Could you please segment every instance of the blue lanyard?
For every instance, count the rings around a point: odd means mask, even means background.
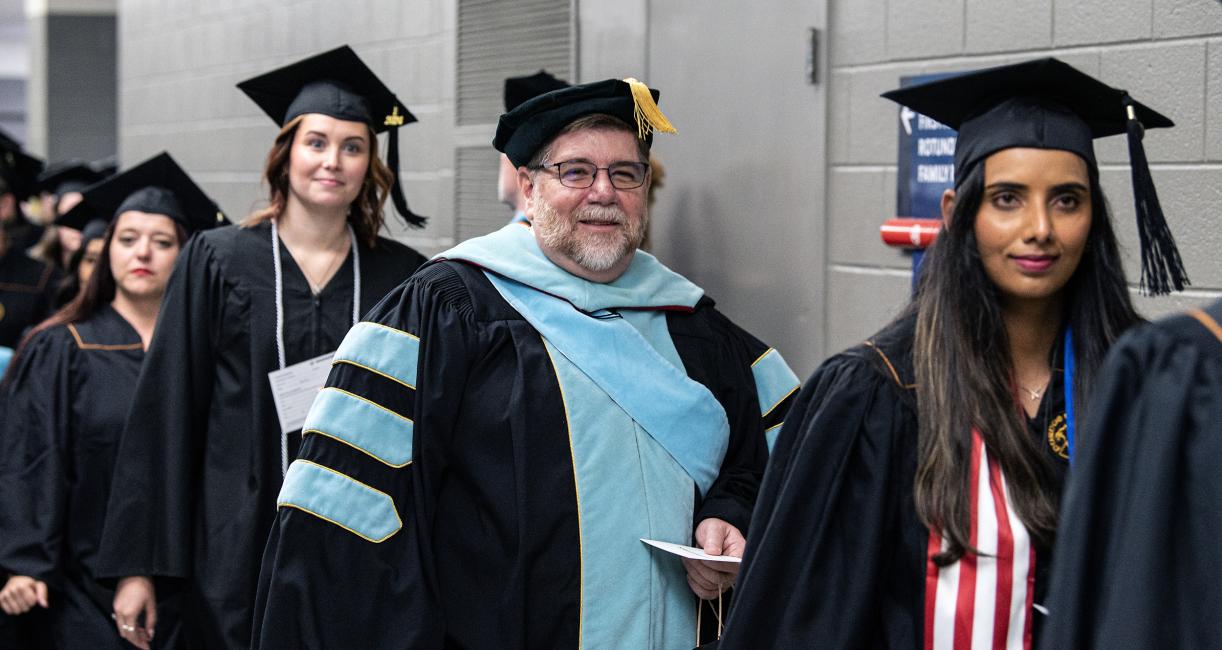
[[[1075,369],[1075,359],[1071,328],[1067,327],[1064,337],[1064,356],[1063,371],[1064,375],[1063,386],[1066,411],[1067,449],[1070,465],[1073,464],[1075,444],[1075,415],[1073,381]]]

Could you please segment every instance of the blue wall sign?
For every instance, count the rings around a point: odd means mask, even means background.
[[[941,219],[941,196],[945,190],[954,187],[954,150],[958,133],[949,127],[901,105],[899,109],[897,177],[897,217]],[[947,77],[956,73],[942,73],[900,77],[901,88]],[[923,250],[913,250],[913,289],[915,290],[923,254]]]
[[[899,107],[897,181],[897,217],[941,219],[940,202],[944,190],[952,188],[954,183],[954,152],[957,136],[956,131],[932,119],[904,107]],[[933,74],[901,77],[901,88],[944,78],[950,74]]]

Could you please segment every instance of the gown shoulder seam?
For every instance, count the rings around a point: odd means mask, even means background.
[[[82,338],[74,323],[68,323],[64,325],[70,333],[78,348],[82,350],[90,350],[113,351],[143,349],[143,343],[121,344],[104,344],[86,343]]]
[[[864,343],[865,346],[873,350],[883,362],[890,373],[890,377],[897,387],[906,390],[911,390],[916,388],[916,383],[907,384],[902,381],[896,368],[886,353],[878,346],[873,341],[868,339]]]
[[[1199,309],[1195,309],[1188,312],[1188,315],[1195,319],[1211,333],[1222,343],[1222,326],[1204,310]]]

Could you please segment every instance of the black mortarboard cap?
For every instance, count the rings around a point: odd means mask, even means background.
[[[92,219],[81,229],[82,237],[82,248],[90,241],[103,238],[106,230],[109,224],[109,220],[97,219]]]
[[[84,231],[84,226],[100,220],[108,224],[114,216],[110,213],[104,214],[94,205],[82,199],[71,208],[55,219],[55,225]]]
[[[21,145],[4,132],[0,130],[0,176],[7,187],[7,191],[13,193],[19,201],[23,201],[37,192],[37,185],[36,180],[44,165],[43,161],[23,151]]]
[[[1046,58],[959,74],[886,92],[881,95],[959,131],[955,153],[955,178],[962,179],[991,154],[1004,149],[1020,147],[1065,150],[1076,154],[1097,170],[1092,139],[1127,133],[1142,257],[1142,286],[1148,293],[1159,294],[1181,289],[1189,282],[1173,238],[1161,210],[1142,143],[1145,129],[1174,126],[1170,119],[1131,98],[1126,91],[1112,87],[1056,59]]]
[[[50,164],[37,178],[39,192],[47,192],[59,196],[72,192],[80,192],[85,188],[101,180],[107,176],[96,169],[87,161],[76,159],[70,159]]]
[[[108,222],[123,213],[131,210],[166,215],[181,225],[190,233],[229,223],[217,206],[191,179],[167,152],[163,152],[132,168],[84,189],[82,202],[57,219],[56,224],[81,229],[91,220],[101,218]]]
[[[326,115],[341,120],[362,122],[368,125],[377,133],[388,132],[387,164],[393,173],[392,200],[397,210],[409,224],[420,227],[427,219],[410,212],[399,181],[398,127],[417,120],[349,46],[345,45],[296,62],[239,83],[237,87],[252,99],[270,117],[281,126],[301,115],[313,113]]]
[[[93,170],[100,174],[102,178],[106,178],[115,174],[118,170],[118,161],[117,156],[113,155],[90,162],[89,165]]]
[[[528,100],[551,91],[569,87],[569,83],[556,77],[544,70],[540,70],[532,75],[505,78],[503,95],[506,113]]]
[[[634,79],[608,80],[566,87],[529,99],[500,117],[493,144],[496,149],[506,154],[514,166],[524,166],[539,148],[550,140],[568,124],[581,117],[591,114],[609,114],[637,127],[639,138],[651,144],[653,131],[672,133],[677,132],[657,106],[659,92]]]

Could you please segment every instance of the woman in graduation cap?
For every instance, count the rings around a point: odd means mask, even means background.
[[[99,170],[91,163],[77,159],[70,159],[49,165],[37,178],[40,219],[46,226],[47,231],[36,249],[36,256],[67,272],[74,257],[82,245],[82,224],[74,221],[75,227],[62,222],[60,218],[80,203],[85,189],[112,174],[113,170]]]
[[[721,647],[1030,648],[1041,623],[1058,503],[1076,429],[1104,354],[1125,329],[1140,321],[1132,306],[1101,184],[1091,139],[1129,131],[1142,235],[1143,284],[1158,292],[1187,282],[1153,192],[1140,143],[1142,127],[1171,126],[1170,120],[1058,60],[1045,59],[971,73],[889,92],[884,96],[959,130],[955,188],[943,195],[943,230],[926,258],[916,295],[908,309],[868,341],[828,360],[806,383],[775,446],[752,522],[743,571]]]
[[[268,155],[264,176],[271,204],[234,227],[216,229],[189,243],[172,280],[123,436],[107,516],[101,559],[106,575],[122,578],[114,606],[118,627],[135,625],[154,611],[154,579],[185,582],[192,616],[184,621],[208,648],[248,646],[260,559],[274,515],[283,474],[301,442],[290,412],[280,421],[269,373],[326,367],[326,363],[299,365],[333,352],[359,316],[410,275],[425,259],[407,246],[379,237],[387,195],[411,226],[424,223],[407,209],[397,178],[397,128],[415,119],[346,45],[238,84],[281,128]],[[376,134],[390,131],[387,163],[376,154]]]
[[[60,282],[56,295],[57,307],[61,307],[71,301],[87,286],[90,275],[100,259],[105,235],[109,222],[102,219],[90,219],[79,232],[81,233],[81,244],[70,258],[64,279]]]
[[[169,278],[180,250],[193,231],[215,225],[216,207],[165,153],[86,192],[85,199],[94,211],[112,216],[100,241],[100,261],[82,293],[28,334],[4,383],[5,415],[0,443],[0,567],[9,576],[0,592],[0,608],[10,615],[20,615],[35,607],[47,608],[48,635],[53,647],[117,648],[126,646],[115,634],[110,615],[114,589],[98,579],[97,557],[118,440]],[[163,612],[162,637],[169,641],[173,630]]]
[[[24,151],[21,145],[0,128],[0,226],[7,237],[8,249],[24,255],[26,251],[37,243],[44,233],[44,227],[26,218],[22,206],[30,198],[37,195],[38,179],[44,168],[44,162]],[[0,249],[0,261],[7,255]]]
[[[18,143],[0,130],[0,356],[16,346],[27,329],[45,318],[52,312],[55,290],[60,278],[59,271],[51,264],[46,264],[26,254],[26,249],[40,236],[41,230],[25,218],[22,206],[35,192],[37,176],[43,168],[42,161],[24,152]]]

